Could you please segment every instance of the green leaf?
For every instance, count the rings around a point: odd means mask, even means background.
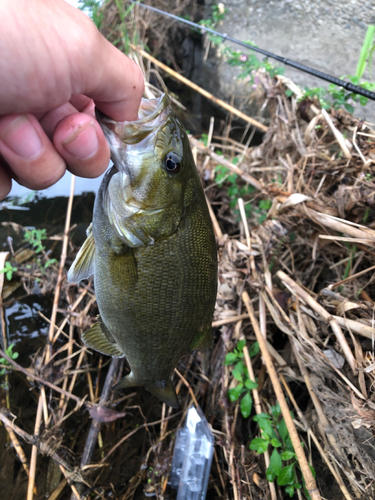
[[[282,440],[285,441],[288,435],[288,430],[286,426],[285,421],[283,418],[280,423],[276,426]]]
[[[228,188],[228,195],[230,198],[237,197],[238,195],[239,188],[235,185]]]
[[[254,357],[255,356],[259,353],[260,349],[259,347],[258,340],[251,345],[251,346],[249,350],[249,354],[250,358]]]
[[[252,408],[252,398],[250,393],[248,392],[247,392],[242,399],[241,402],[240,409],[241,407],[241,413],[244,418],[248,418],[250,416]]]
[[[250,379],[247,379],[245,383],[245,387],[250,390],[256,389],[258,386],[258,384]]]
[[[276,419],[280,416],[281,412],[280,406],[278,402],[277,403],[276,405],[271,407],[270,410],[274,418]]]
[[[237,386],[228,390],[228,396],[231,402],[233,402],[237,401],[242,393],[243,389],[243,384],[241,383],[240,382]]]
[[[225,357],[225,365],[229,365],[233,364],[237,361],[238,357],[236,353],[228,353]]]
[[[311,471],[314,478],[316,478],[316,473],[314,467],[312,467],[309,463],[309,467]]]
[[[261,414],[255,416],[254,418],[255,422],[258,422],[260,428],[270,436],[273,438],[277,438],[277,435],[272,426],[271,419],[271,417],[265,413],[259,413]]]
[[[6,277],[9,282],[12,278],[12,275],[13,271],[9,270],[11,271],[7,271],[6,273]]]
[[[232,374],[234,378],[240,382],[243,382],[243,371],[239,371],[235,369],[235,370],[232,371]]]
[[[258,422],[259,427],[266,433],[273,438],[277,438],[277,436],[273,428],[272,427],[271,421],[271,417],[264,413],[260,413],[262,414],[256,415],[253,419],[253,420]]]
[[[270,466],[277,477],[280,473],[282,469],[282,461],[279,452],[275,449],[274,449],[270,458]]]
[[[290,497],[293,497],[295,488],[293,487],[295,486],[291,485],[285,488],[285,492],[289,494]]]
[[[294,452],[294,447],[292,442],[291,439],[290,435],[288,434],[284,442],[285,446],[285,449],[288,451],[290,451]],[[303,442],[302,445],[303,447]]]
[[[260,200],[259,203],[259,208],[262,210],[268,210],[270,209],[272,205],[272,201],[269,199],[265,199],[267,200]]]
[[[277,483],[281,486],[289,485],[294,483],[294,467],[296,462],[293,463],[283,468],[282,468],[278,474]]]
[[[272,419],[271,418],[268,414],[264,413],[261,413],[254,416],[253,420],[259,423],[259,427],[263,429],[263,423],[266,422],[270,422],[268,421]]]
[[[351,105],[347,103],[345,103],[344,106],[349,113],[353,113],[354,111],[354,107]]]
[[[284,461],[291,460],[293,458],[295,458],[295,453],[291,451],[284,451],[281,455],[282,460]]]
[[[236,348],[238,352],[242,352],[243,350],[243,348],[246,344],[246,340],[242,340],[237,343],[237,347]]]
[[[267,449],[269,444],[268,440],[267,440],[263,438],[259,437],[254,439],[253,439],[250,444],[250,449],[255,451],[259,454],[260,454],[264,453]]]
[[[271,466],[271,465],[267,468],[266,473],[266,477],[269,482],[273,482],[275,480],[276,476],[276,475],[273,470]]]
[[[271,441],[271,445],[275,447],[276,448],[281,447],[282,445],[278,439],[274,438],[272,438]]]

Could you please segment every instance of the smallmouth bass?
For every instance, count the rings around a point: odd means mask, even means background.
[[[89,347],[109,356],[126,357],[132,371],[116,385],[115,389],[137,386],[144,386],[169,406],[178,407],[176,392],[170,377],[180,358],[192,350],[213,346],[211,327],[217,287],[217,258],[215,237],[203,190],[192,155],[188,138],[183,126],[171,108],[168,96],[162,95],[159,99],[142,100],[138,121],[118,123],[98,113],[98,118],[109,144],[114,165],[104,177],[95,200],[92,223],[87,231],[87,237],[68,273],[68,282],[77,282],[94,274],[95,291],[99,310],[98,322],[81,335],[83,342]]]

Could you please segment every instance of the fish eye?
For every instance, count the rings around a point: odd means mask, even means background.
[[[170,152],[172,153],[168,153],[164,159],[163,163],[164,167],[168,173],[176,174],[180,171],[181,167],[181,158],[176,153]]]

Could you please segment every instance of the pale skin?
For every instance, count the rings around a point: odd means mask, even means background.
[[[94,114],[95,106],[116,121],[136,120],[144,85],[142,74],[137,66],[104,38],[85,14],[61,0],[0,0],[0,199],[4,198],[11,190],[12,179],[29,188],[38,190],[47,188],[59,180],[67,169],[78,176],[90,178],[99,176],[108,166],[110,154],[108,145]]]

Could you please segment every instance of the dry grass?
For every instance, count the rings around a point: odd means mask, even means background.
[[[12,395],[0,412],[0,418],[11,438],[25,468],[18,473],[30,475],[28,500],[48,493],[50,499],[81,498],[114,498],[122,500],[151,496],[168,499],[176,496],[167,484],[176,430],[183,424],[188,407],[195,401],[201,406],[215,435],[215,451],[207,498],[243,499],[282,498],[282,490],[265,479],[266,460],[249,449],[249,442],[259,431],[254,421],[242,417],[238,403],[228,401],[228,389],[238,384],[223,360],[243,337],[250,347],[259,331],[266,339],[266,354],[246,359],[248,370],[259,383],[253,394],[256,412],[266,411],[280,399],[280,389],[273,389],[264,361],[269,354],[290,409],[295,411],[294,425],[305,454],[317,472],[317,485],[324,498],[374,498],[375,456],[373,432],[375,421],[374,377],[375,225],[375,128],[342,111],[323,112],[312,102],[297,103],[296,96],[290,98],[284,93],[288,88],[299,94],[293,83],[283,77],[273,80],[261,73],[258,94],[263,98],[271,116],[268,131],[259,147],[249,147],[226,136],[211,139],[224,156],[217,155],[193,137],[192,144],[215,222],[219,254],[219,287],[214,322],[215,348],[208,352],[195,352],[181,361],[173,377],[182,403],[179,411],[171,411],[142,389],[114,394],[109,389],[127,370],[125,361],[110,360],[81,346],[80,333],[91,325],[97,313],[91,281],[79,287],[66,284],[66,266],[59,280],[57,269],[48,278],[56,289],[54,309],[63,313],[63,320],[52,314],[49,339],[44,350],[35,354],[33,364],[26,369],[13,360],[11,378],[17,377],[17,385],[31,390],[35,402],[31,412],[37,426],[22,420],[22,408],[12,409]],[[241,156],[237,164],[238,186],[250,181],[255,190],[239,203],[240,213],[229,207],[228,184],[217,185],[214,171],[219,162],[227,167],[234,156]],[[49,466],[56,478],[45,483],[34,471]],[[108,27],[118,14],[113,3],[106,11]],[[29,470],[31,448],[24,443],[33,444],[46,459],[35,453]],[[270,209],[259,212],[259,200],[269,200]],[[246,309],[243,299],[249,295],[252,306]],[[26,269],[22,282],[29,293]],[[75,252],[68,251],[68,263],[72,261]],[[245,205],[253,207],[244,218]],[[69,235],[69,212],[65,235]]]

